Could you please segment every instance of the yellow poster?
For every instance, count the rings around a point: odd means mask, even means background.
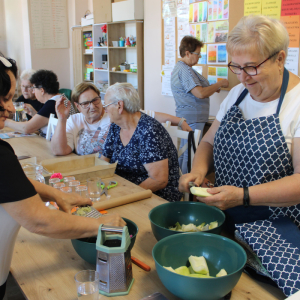
[[[278,19],[280,19],[281,13],[281,0],[262,0],[262,13],[263,15]]]
[[[262,12],[262,1],[260,0],[244,0],[244,16],[251,15],[249,14],[256,15],[260,15]]]
[[[200,28],[200,24],[197,24],[196,27],[196,37],[199,41],[200,39],[200,33],[201,29]]]
[[[190,4],[189,7],[189,23],[192,23],[193,21],[193,4]]]
[[[216,67],[208,67],[208,75],[212,76],[216,76]]]

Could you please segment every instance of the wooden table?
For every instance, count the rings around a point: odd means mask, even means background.
[[[76,272],[86,269],[94,269],[95,267],[82,260],[77,254],[73,248],[70,240],[57,240],[30,233],[25,229],[21,227],[16,243],[11,267],[11,271],[28,300],[76,300],[77,296],[74,278]],[[164,288],[158,277],[152,255],[152,249],[156,242],[151,230],[148,214],[152,208],[166,202],[166,201],[154,195],[151,198],[111,209],[108,212],[117,212],[123,217],[133,220],[139,227],[136,241],[131,254],[150,266],[152,271],[146,272],[133,264],[133,275],[135,281],[129,295],[110,298],[124,300],[122,299],[138,300],[158,291],[165,295],[170,300],[178,299]],[[243,273],[241,278],[232,293],[231,300],[280,300],[285,298],[279,289],[255,281]],[[49,142],[40,137],[26,137],[7,140],[14,148],[17,155],[26,155],[37,156],[39,161],[43,159],[55,157],[50,152]],[[120,183],[116,188],[109,190],[112,198],[122,194],[141,191],[141,188],[116,175],[112,178]],[[106,299],[103,295],[98,299]]]

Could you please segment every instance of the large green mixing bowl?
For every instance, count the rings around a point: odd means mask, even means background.
[[[83,259],[89,263],[95,265],[97,260],[96,239],[98,238],[94,237],[92,238],[76,239],[72,239],[71,241],[74,248],[78,255]],[[138,226],[132,221],[128,219],[124,218],[123,219],[127,224],[129,235],[131,235],[131,243],[129,247],[130,249],[131,250],[135,242],[137,233],[138,233]]]
[[[246,253],[240,245],[229,239],[216,234],[204,233],[187,233],[185,234],[172,235],[161,240],[154,246],[152,253],[155,262],[158,275],[165,287],[172,293],[178,297],[185,300],[219,300],[231,291],[237,283],[242,273],[246,260]],[[190,266],[188,259],[190,255],[197,256],[205,256],[211,276],[215,276],[223,267],[229,275],[215,278],[197,278],[180,275],[163,268],[171,266],[174,270],[181,266]]]
[[[204,232],[220,234],[223,224],[225,220],[225,214],[219,209],[215,207],[209,206],[205,204],[197,202],[170,202],[158,206],[152,209],[149,214],[149,218],[151,222],[152,231],[155,237],[158,241],[168,236],[183,232],[174,231],[167,228],[174,225],[178,222],[186,225],[192,223],[197,226],[204,222],[207,224],[214,221],[218,221],[219,226],[213,229]]]

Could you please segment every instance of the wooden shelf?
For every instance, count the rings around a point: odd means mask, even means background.
[[[105,46],[95,46],[94,49],[106,49],[109,47]]]
[[[117,71],[109,71],[110,73],[125,74],[137,74],[137,72],[131,72]]]
[[[106,69],[94,69],[95,71],[104,72],[108,72],[108,70]]]
[[[93,53],[83,53],[83,55],[93,55]]]
[[[136,49],[137,47],[136,46],[132,47],[116,47],[110,46],[107,48],[112,49]]]

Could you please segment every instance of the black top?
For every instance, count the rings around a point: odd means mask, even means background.
[[[15,101],[18,102],[23,102],[27,104],[30,104],[37,112],[45,105],[37,100],[25,99],[23,95],[22,95]],[[26,114],[29,121],[32,117],[30,115]]]
[[[55,109],[56,101],[52,99],[49,99],[44,105],[38,112],[38,114],[47,118],[50,118],[50,115],[51,113],[55,115],[56,119],[57,117]]]
[[[13,202],[23,200],[31,197],[37,194],[32,184],[26,176],[16,156],[12,147],[6,142],[0,139],[0,164],[1,168],[0,177],[0,189],[1,193],[0,200],[0,204],[3,203]]]

